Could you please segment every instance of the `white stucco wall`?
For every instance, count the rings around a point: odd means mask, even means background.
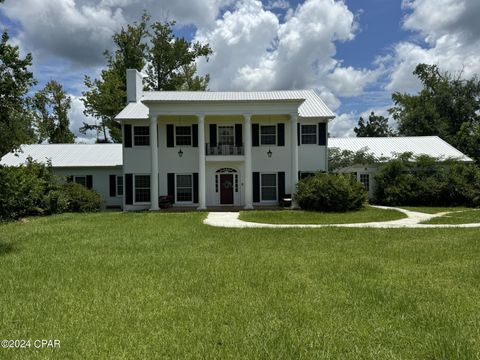
[[[378,166],[372,165],[354,165],[348,167],[342,168],[335,171],[341,173],[356,173],[356,178],[360,183],[360,178],[361,174],[369,174],[369,185],[368,194],[369,200],[375,200],[375,193],[376,183],[374,177],[375,174],[378,170]]]
[[[110,197],[109,176],[111,175],[122,176],[122,171],[121,167],[101,168],[67,168],[63,167],[61,168],[52,168],[55,175],[65,178],[69,176],[81,176],[92,175],[92,188],[100,194],[104,202],[105,206],[121,206],[123,202],[123,197],[121,196]]]

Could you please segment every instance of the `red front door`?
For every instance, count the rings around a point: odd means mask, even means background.
[[[233,174],[220,174],[220,204],[233,204],[234,202],[234,179]]]

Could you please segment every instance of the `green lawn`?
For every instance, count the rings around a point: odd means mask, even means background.
[[[480,209],[471,210],[459,211],[444,215],[440,217],[435,218],[423,223],[430,224],[459,224],[476,223],[480,223]]]
[[[0,359],[211,359],[437,359],[480,359],[480,239],[477,229],[349,229],[332,228],[312,229],[232,229],[208,227],[202,224],[205,213],[104,213],[84,215],[66,215],[30,219],[28,223],[0,224],[0,339],[60,339],[62,348],[56,350],[0,349]]]
[[[368,206],[361,210],[342,213],[320,212],[296,210],[266,210],[244,211],[240,212],[240,219],[245,221],[261,223],[278,224],[332,224],[355,223],[381,221],[385,221],[401,219],[408,216],[395,210],[389,210],[376,208]]]

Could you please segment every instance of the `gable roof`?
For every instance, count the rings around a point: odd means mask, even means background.
[[[328,139],[328,147],[332,148],[334,147],[343,150],[347,150],[355,152],[362,150],[366,150],[377,158],[384,157],[391,158],[398,154],[408,152],[412,152],[414,156],[427,155],[432,157],[444,159],[451,158],[455,158],[462,161],[474,161],[438,136],[413,136],[411,137],[363,137],[331,138]]]
[[[122,144],[34,144],[32,145],[22,145],[19,150],[7,154],[2,157],[0,161],[0,165],[11,166],[18,166],[26,163],[29,156],[34,160],[38,162],[45,163],[49,160],[51,160],[52,167],[114,167],[123,165],[122,156]]]
[[[148,119],[148,108],[144,103],[157,102],[251,102],[294,101],[303,101],[299,108],[299,116],[304,118],[311,117],[324,117],[333,118],[335,115],[328,107],[314,90],[280,90],[277,91],[228,92],[192,91],[154,91],[144,92],[140,102],[134,103],[129,103],[116,117],[117,120],[128,119]]]

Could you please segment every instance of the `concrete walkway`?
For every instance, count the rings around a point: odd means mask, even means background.
[[[433,214],[424,213],[406,210],[401,208],[388,207],[384,206],[372,206],[381,209],[392,209],[406,214],[407,218],[396,220],[380,222],[355,223],[341,224],[272,224],[248,222],[239,219],[239,212],[210,212],[203,223],[210,226],[232,228],[311,228],[334,227],[363,228],[473,228],[480,227],[480,223],[462,224],[420,224],[420,223],[453,212],[445,212]]]

